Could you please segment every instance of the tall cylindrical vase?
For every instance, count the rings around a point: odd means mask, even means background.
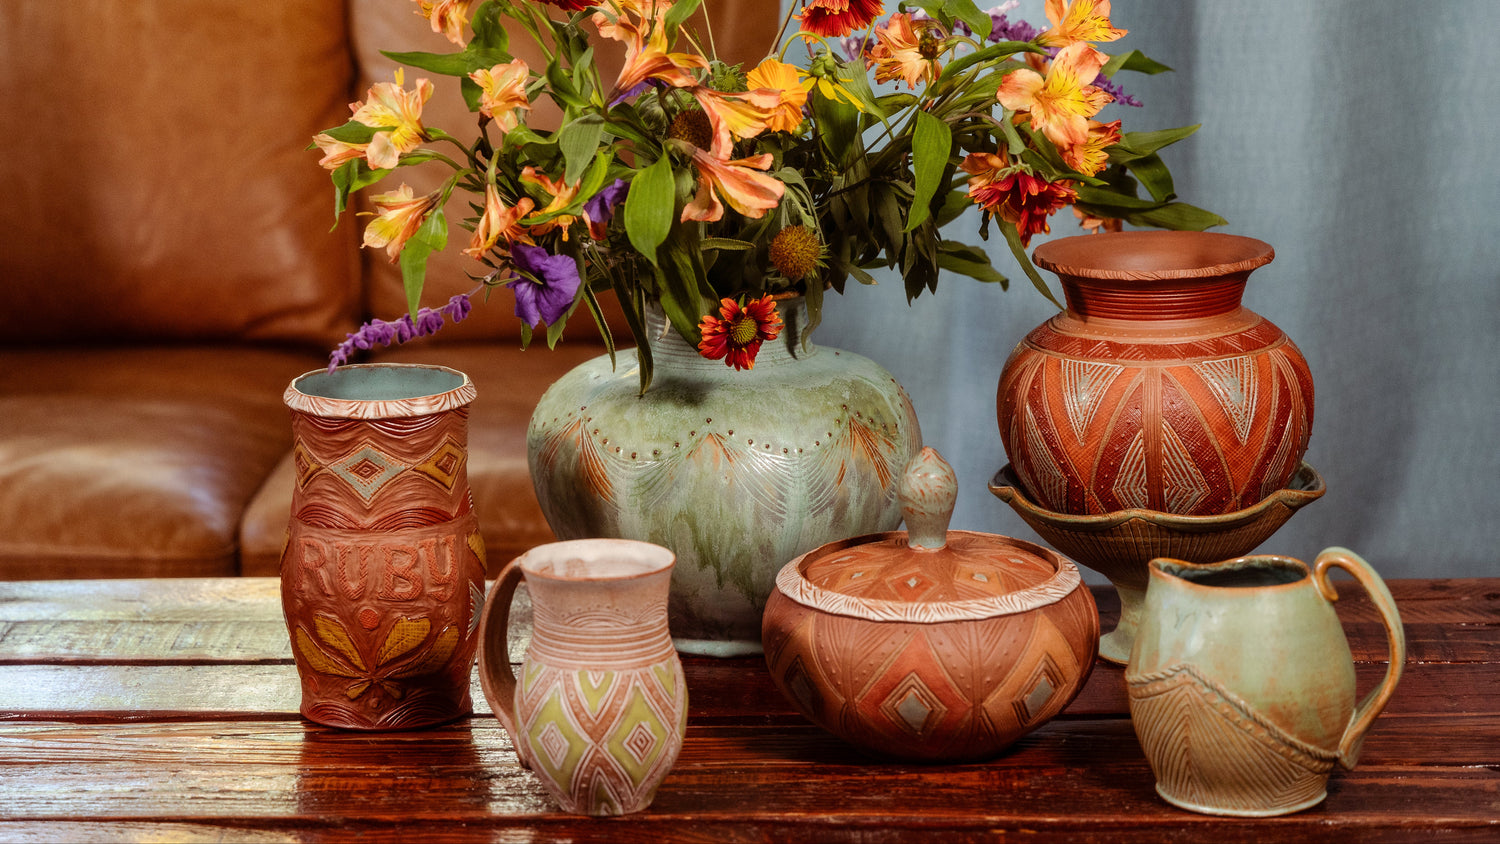
[[[302,687],[302,715],[327,726],[369,730],[411,729],[455,720],[472,712],[469,677],[478,644],[477,629],[484,596],[484,551],[472,505],[466,471],[468,406],[476,393],[467,375],[441,367],[374,363],[308,373],[292,381],[283,398],[292,411],[296,480],[287,543],[280,562],[283,606]]]
[[[606,355],[582,364],[554,384],[540,400],[528,431],[528,456],[533,481],[545,516],[559,538],[616,537],[647,541],[671,548],[677,555],[669,607],[673,637],[683,652],[728,656],[760,652],[761,615],[780,567],[800,554],[833,540],[894,529],[901,520],[895,487],[905,465],[921,448],[921,433],[909,398],[888,372],[863,356],[810,344],[805,303],[796,299],[779,303],[785,326],[779,337],[761,348],[753,369],[738,371],[704,357],[667,327],[659,312],[649,316],[655,374],[649,391],[641,395],[635,352],[620,353],[617,368]]]
[[[1036,248],[1034,262],[1060,276],[1068,309],[1032,331],[1014,350],[1001,374],[997,404],[999,427],[1006,454],[1029,499],[1051,512],[1074,514],[1101,514],[1135,509],[1192,516],[1218,515],[1250,508],[1285,487],[1298,469],[1310,435],[1313,415],[1313,383],[1307,363],[1293,342],[1274,324],[1242,306],[1240,298],[1250,272],[1273,259],[1271,246],[1251,238],[1207,232],[1141,231],[1062,238]]]

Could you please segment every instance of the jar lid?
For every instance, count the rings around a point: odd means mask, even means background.
[[[932,448],[925,448],[906,469],[898,490],[908,530],[868,535],[826,544],[792,561],[778,574],[777,587],[787,597],[810,608],[871,620],[929,623],[987,618],[1032,610],[1060,601],[1082,584],[1077,567],[1060,554],[1032,543],[996,534],[946,530],[956,498],[956,479],[950,466]]]

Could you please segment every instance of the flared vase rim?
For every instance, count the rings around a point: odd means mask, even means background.
[[[641,540],[599,537],[556,541],[535,546],[518,557],[516,563],[528,579],[536,578],[552,582],[574,584],[602,584],[625,583],[651,578],[671,571],[676,564],[676,554],[664,546]],[[577,557],[588,563],[591,556],[598,556],[622,550],[631,552],[630,559],[646,566],[643,570],[618,575],[571,575],[552,570],[541,570],[536,567],[544,554],[550,554],[553,561],[565,555]]]
[[[1070,236],[1049,241],[1038,246],[1033,252],[1033,263],[1065,279],[1071,278],[1110,282],[1150,282],[1203,279],[1247,273],[1272,261],[1276,255],[1270,244],[1256,238],[1219,232],[1148,230]]]
[[[311,370],[294,378],[283,393],[283,401],[291,410],[326,418],[377,420],[441,413],[457,409],[472,403],[477,392],[467,373],[449,367],[433,364],[379,362],[343,365],[332,371],[326,368]],[[308,382],[370,371],[411,371],[424,370],[443,376],[443,389],[422,393],[371,397],[367,398],[319,394],[302,388]]]

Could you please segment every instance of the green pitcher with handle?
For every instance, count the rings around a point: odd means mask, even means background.
[[[1152,560],[1141,625],[1125,675],[1133,725],[1156,777],[1158,795],[1180,808],[1217,815],[1266,816],[1294,813],[1323,801],[1332,767],[1354,768],[1366,732],[1392,696],[1405,662],[1405,638],[1396,605],[1383,581],[1363,559],[1345,548],[1328,548],[1312,564],[1281,556],[1250,556],[1213,564],[1196,564],[1170,559]],[[1369,594],[1383,621],[1389,641],[1389,667],[1381,684],[1357,701],[1355,671],[1347,640],[1332,604],[1338,596],[1329,578],[1334,569],[1345,569]]]

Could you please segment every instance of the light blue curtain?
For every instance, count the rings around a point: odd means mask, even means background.
[[[1123,75],[1118,79],[1145,107],[1109,106],[1105,119],[1123,119],[1126,131],[1202,123],[1199,133],[1165,152],[1181,198],[1227,217],[1225,231],[1262,238],[1276,247],[1276,261],[1252,274],[1245,303],[1283,328],[1307,355],[1316,383],[1316,416],[1307,460],[1323,474],[1329,488],[1258,550],[1309,559],[1327,545],[1345,545],[1362,554],[1386,577],[1500,576],[1500,424],[1500,176],[1498,172],[1500,69],[1492,39],[1500,27],[1500,4],[1484,0],[1320,0],[1314,4],[1259,0],[1151,3],[1114,0],[1113,21],[1132,33],[1106,50],[1135,48],[1176,69],[1160,76]],[[1009,292],[953,275],[908,307],[898,278],[830,300],[818,343],[858,352],[881,362],[905,386],[916,404],[926,442],[942,451],[957,470],[962,490],[953,526],[1039,540],[985,485],[1005,461],[995,421],[994,394],[1002,364],[1017,340],[1054,312],[1020,275],[998,237],[987,249],[1013,282]],[[1010,15],[1044,25],[1041,0],[1027,0]],[[1053,236],[1078,233],[1070,213],[1054,217]],[[960,220],[953,233],[977,243],[977,224]]]

